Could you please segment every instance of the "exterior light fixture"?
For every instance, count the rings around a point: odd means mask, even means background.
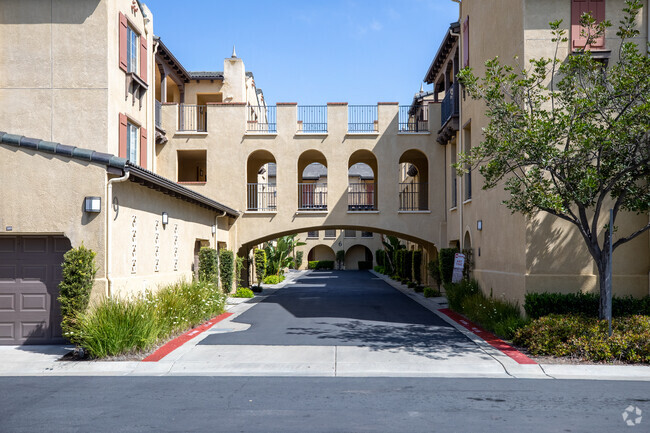
[[[216,227],[217,229],[216,225],[212,225],[211,228],[211,233],[214,235],[216,232]]]
[[[477,223],[477,230],[480,231],[482,230],[482,220],[478,220]]]
[[[169,221],[168,213],[167,212],[163,212],[162,215],[162,223],[163,225],[167,225]]]
[[[101,197],[85,197],[84,200],[84,211],[90,213],[97,213],[101,212]]]

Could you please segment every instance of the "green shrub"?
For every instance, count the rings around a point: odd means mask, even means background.
[[[374,265],[374,269],[377,273],[384,274],[385,274],[385,268],[383,266],[377,265],[375,267]]]
[[[345,251],[343,250],[337,250],[336,253],[336,260],[337,266],[339,270],[341,269],[343,264],[345,260]]]
[[[408,281],[410,282],[407,282],[407,287],[410,288],[415,288],[417,285],[417,283],[412,281]]]
[[[409,280],[413,280],[413,251],[407,250],[405,250],[404,255],[404,276]]]
[[[93,357],[104,357],[136,352],[149,349],[162,340],[196,325],[223,312],[224,308],[224,297],[217,288],[216,283],[198,282],[181,282],[165,287],[154,293],[148,292],[141,296],[130,300],[124,300],[116,298],[103,298],[91,309],[79,316],[79,344]]]
[[[286,265],[288,269],[295,269],[295,258],[293,257],[287,257],[286,261]]]
[[[422,293],[424,290],[424,286],[420,284],[419,284],[414,287],[414,291],[417,293]]]
[[[513,337],[516,330],[523,326],[525,321],[521,316],[519,306],[508,301],[487,297],[481,292],[466,296],[462,301],[462,311],[470,320],[479,324],[486,329],[502,337],[509,339]]]
[[[234,254],[232,251],[225,249],[220,249],[219,252],[219,270],[222,289],[225,293],[229,293],[232,289],[233,278],[234,268]]]
[[[368,270],[372,269],[373,265],[373,262],[371,261],[359,261],[358,264],[358,269],[361,270]]]
[[[401,281],[401,278],[396,274],[395,274],[390,277],[390,278],[396,281]]]
[[[232,296],[232,297],[239,298],[252,298],[255,296],[254,295],[253,291],[247,288],[242,287],[238,287],[236,291]]]
[[[461,251],[465,258],[463,270],[463,278],[469,280],[470,278],[470,273],[474,268],[474,264],[473,251],[470,247]]]
[[[448,301],[449,307],[456,312],[463,313],[462,303],[465,298],[480,293],[480,289],[477,282],[475,280],[469,281],[464,280],[458,283],[448,283],[444,285]]]
[[[382,249],[377,249],[375,253],[375,258],[378,266],[386,267],[385,266],[385,260],[386,254],[384,250]]]
[[[241,257],[237,255],[235,257],[235,279],[236,287],[240,287],[242,282],[242,275],[244,271],[244,257]]]
[[[395,252],[395,266],[397,275],[398,275],[402,278],[406,278],[405,267],[405,260],[406,250],[404,249],[400,249]]]
[[[285,280],[285,276],[283,275],[269,275],[264,278],[264,283],[267,284],[271,285],[278,284]]]
[[[254,260],[256,276],[258,285],[263,281],[266,275],[267,265],[267,260],[266,253],[264,249],[257,249],[257,247],[254,251]]]
[[[516,332],[514,339],[515,344],[524,346],[534,355],[567,356],[577,357],[593,361],[610,361],[617,360],[629,363],[650,363],[650,316],[636,315],[616,318],[612,320],[612,337],[608,337],[608,324],[606,320],[600,321],[598,319],[576,315],[557,315],[553,314],[534,320]]]
[[[330,270],[334,269],[334,261],[309,261],[308,264],[308,269],[317,270]]]
[[[440,267],[438,259],[436,257],[436,259],[429,261],[427,265],[428,270],[429,274],[436,283],[437,287],[440,288],[442,283],[440,271]]]
[[[295,268],[299,270],[302,265],[302,264],[304,253],[303,251],[297,251],[295,254],[295,261],[294,259],[295,264]]]
[[[202,247],[199,252],[199,264],[198,275],[200,281],[211,282],[217,283],[218,271],[218,254],[215,249],[207,247]]]
[[[458,250],[454,248],[442,248],[439,252],[439,267],[441,278],[442,284],[447,284],[451,283],[452,278],[455,255],[458,251]]]
[[[599,294],[572,293],[566,294],[546,293],[530,293],[526,294],[524,306],[527,316],[534,319],[551,314],[577,314],[592,317],[598,317],[599,305]],[[640,299],[629,296],[625,297],[618,297],[614,296],[612,300],[612,314],[616,317],[639,314],[644,315],[650,315],[650,296],[646,296]]]
[[[416,250],[412,252],[412,277],[419,285],[422,281],[421,275],[422,257],[422,250]]]
[[[423,293],[426,298],[433,297],[438,297],[441,295],[439,290],[429,287],[425,287],[424,286]]]
[[[79,344],[78,337],[79,333],[77,319],[78,315],[84,313],[87,309],[94,280],[97,270],[95,266],[94,259],[97,254],[93,251],[84,247],[83,243],[77,248],[72,248],[64,254],[64,261],[62,265],[62,279],[59,285],[59,295],[58,300],[61,307],[62,320],[61,324],[63,335],[75,344]]]

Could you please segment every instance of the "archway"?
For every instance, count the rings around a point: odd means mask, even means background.
[[[411,149],[402,154],[399,161],[399,211],[424,211],[428,210],[428,159],[424,153],[415,149]]]
[[[326,245],[320,244],[310,249],[308,256],[308,261],[335,261],[335,254],[332,248]]]
[[[247,175],[247,207],[248,211],[276,211],[277,207],[276,160],[272,153],[266,150],[256,150],[250,154],[247,160],[246,177]]]
[[[463,244],[463,248],[466,249],[470,249],[472,248],[471,237],[469,231],[466,231],[464,238]]]
[[[372,211],[377,210],[377,204],[378,166],[376,157],[371,151],[362,149],[354,152],[350,157],[348,163],[348,211]]]
[[[348,270],[371,269],[373,265],[373,255],[370,249],[363,245],[357,244],[347,249],[345,256],[345,269]]]
[[[298,160],[298,210],[327,210],[327,160],[323,154],[316,150],[307,150],[301,154]]]

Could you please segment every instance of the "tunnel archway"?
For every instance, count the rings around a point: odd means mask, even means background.
[[[345,258],[344,265],[346,270],[358,270],[363,268],[367,269],[372,268],[373,264],[373,255],[371,251],[366,245],[356,244],[347,249],[345,254]],[[367,263],[364,265],[360,262]],[[369,263],[369,266],[366,264]]]
[[[277,185],[276,181],[277,173],[276,159],[270,151],[260,149],[253,152],[247,158],[246,176],[247,182],[247,211],[277,211]]]
[[[335,261],[335,255],[334,250],[330,247],[324,244],[320,244],[311,248],[308,254],[308,261]]]
[[[422,151],[415,149],[404,151],[399,160],[399,211],[428,211],[429,171],[428,157]]]

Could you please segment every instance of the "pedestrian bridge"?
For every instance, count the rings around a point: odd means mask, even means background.
[[[393,235],[416,242],[428,249],[444,244],[445,222],[445,190],[444,149],[434,138],[440,126],[440,104],[433,103],[420,107],[401,107],[396,103],[381,103],[371,106],[350,106],[346,103],[330,103],[325,106],[299,106],[294,103],[279,103],[275,106],[254,107],[241,103],[215,103],[199,107],[167,103],[160,107],[161,127],[168,140],[156,146],[157,172],[242,212],[230,244],[242,253],[259,243],[287,234],[332,228],[361,230]]]

